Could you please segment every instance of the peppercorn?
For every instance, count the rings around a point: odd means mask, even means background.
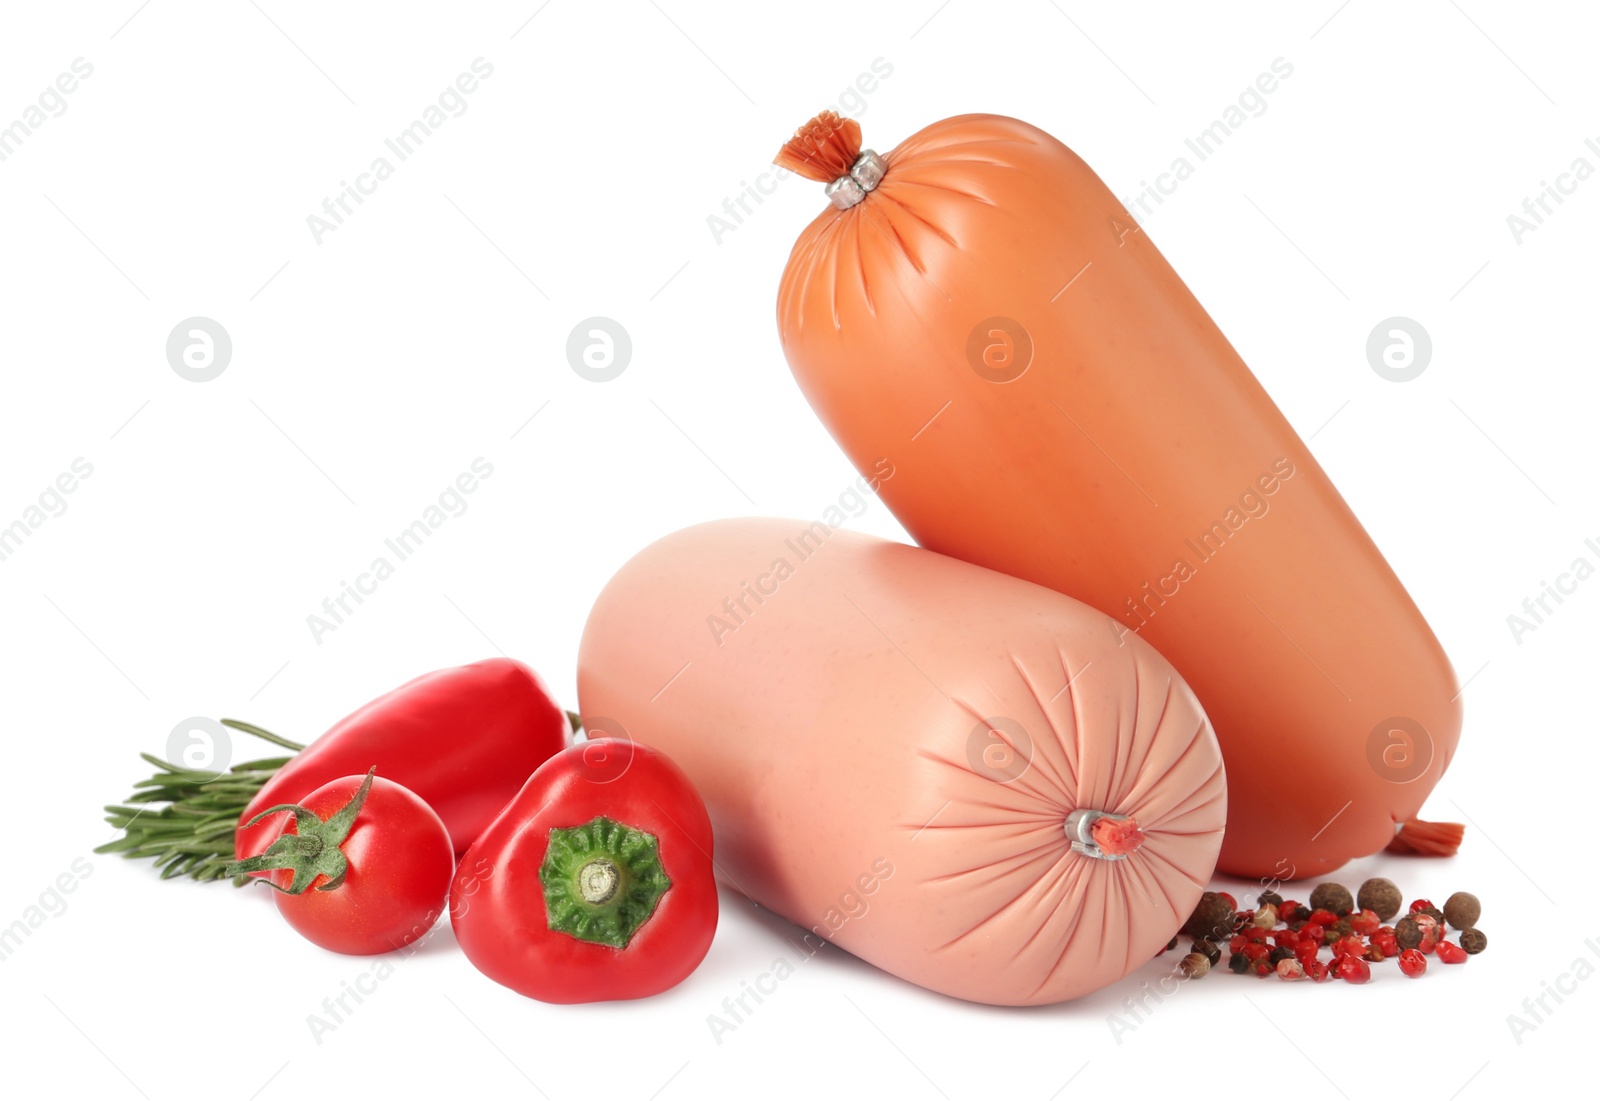
[[[1191,952],[1180,960],[1178,970],[1187,978],[1201,978],[1207,974],[1212,962],[1204,955],[1198,952]]]
[[[1446,922],[1442,911],[1436,907],[1428,906],[1415,911],[1418,915],[1425,915],[1431,917],[1439,926],[1444,926]]]
[[[1325,882],[1317,886],[1311,894],[1310,903],[1313,909],[1325,909],[1337,916],[1343,916],[1355,908],[1355,901],[1346,887],[1335,882]]]
[[[1330,936],[1342,937],[1351,935],[1355,931],[1351,922],[1348,917],[1341,917],[1329,927],[1328,932]]]
[[[1475,927],[1481,915],[1481,904],[1475,896],[1467,892],[1456,892],[1447,899],[1443,909],[1443,917],[1452,928],[1462,930]]]
[[[1362,909],[1352,914],[1348,919],[1354,932],[1360,935],[1369,937],[1381,927],[1381,921],[1375,912],[1369,909]]]
[[[1277,892],[1269,890],[1261,893],[1258,897],[1258,906],[1263,905],[1271,905],[1276,908],[1282,903],[1283,899]]]
[[[1225,938],[1231,933],[1234,919],[1232,905],[1214,892],[1205,892],[1181,930],[1184,935],[1193,939]]]
[[[1329,977],[1329,968],[1327,964],[1313,957],[1309,959],[1302,960],[1302,965],[1306,976],[1316,983],[1326,982]]]
[[[1364,984],[1371,978],[1370,965],[1362,957],[1353,955],[1348,955],[1339,958],[1335,966],[1338,977],[1353,984]]]
[[[1229,970],[1236,974],[1244,974],[1249,970],[1251,962],[1245,955],[1236,953],[1230,956],[1228,963]]]
[[[1361,937],[1351,934],[1339,938],[1330,946],[1335,959],[1348,955],[1364,956],[1368,947]]]
[[[1446,964],[1458,964],[1466,962],[1469,954],[1465,950],[1455,943],[1442,938],[1438,943],[1436,951],[1439,959]]]
[[[1398,887],[1389,878],[1375,877],[1364,882],[1359,889],[1357,899],[1360,908],[1371,910],[1383,921],[1387,921],[1399,912],[1403,903],[1403,897]]]
[[[1287,900],[1277,905],[1279,918],[1286,923],[1292,924],[1298,921],[1303,921],[1305,908],[1301,903],[1293,900]]]
[[[1275,966],[1284,960],[1296,958],[1293,950],[1287,947],[1281,946],[1277,946],[1271,949],[1267,957],[1268,962]]]
[[[1275,927],[1278,923],[1276,908],[1270,904],[1264,904],[1256,910],[1252,923],[1258,928],[1269,930]]]
[[[1210,940],[1201,939],[1193,942],[1193,951],[1206,956],[1210,965],[1215,966],[1220,963],[1222,949]]]
[[[1409,914],[1395,923],[1394,934],[1397,943],[1403,951],[1416,949],[1422,940],[1422,929],[1414,915]]]
[[[1408,912],[1414,913],[1422,910],[1434,908],[1432,902],[1426,899],[1415,899],[1409,905]]]
[[[1304,965],[1297,959],[1286,959],[1279,962],[1276,967],[1277,974],[1280,979],[1292,981],[1303,979],[1305,975]]]
[[[1415,948],[1410,948],[1400,953],[1398,963],[1402,974],[1409,978],[1419,977],[1426,971],[1427,965],[1426,959],[1420,951]]]
[[[1381,947],[1375,944],[1366,946],[1364,958],[1371,962],[1377,963],[1381,963],[1386,957]]]
[[[1332,925],[1337,920],[1337,916],[1327,909],[1323,908],[1313,908],[1308,919],[1310,922],[1324,927]]]
[[[1416,920],[1421,936],[1421,940],[1418,946],[1423,953],[1428,954],[1433,952],[1443,937],[1444,926],[1427,913],[1419,912],[1410,916]]]
[[[1485,934],[1475,928],[1468,928],[1460,932],[1459,939],[1460,946],[1470,955],[1475,955],[1482,952],[1486,948],[1487,940]]]

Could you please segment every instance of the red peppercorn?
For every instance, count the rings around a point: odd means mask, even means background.
[[[1362,938],[1354,934],[1350,934],[1335,941],[1331,948],[1335,959],[1351,956],[1360,957],[1364,955],[1367,950],[1367,946]]]
[[[1263,959],[1252,962],[1251,967],[1251,973],[1257,977],[1262,978],[1275,973],[1275,966]]]
[[[1374,947],[1378,948],[1384,958],[1392,958],[1398,955],[1400,951],[1398,943],[1393,933],[1380,931],[1372,936],[1371,943]]]
[[[1242,934],[1236,934],[1229,940],[1229,951],[1233,954],[1240,954],[1249,940]]]
[[[1280,920],[1289,923],[1304,919],[1306,912],[1302,903],[1292,900],[1286,900],[1278,908]]]
[[[1267,930],[1261,927],[1252,925],[1243,932],[1248,941],[1255,942],[1266,942],[1268,935]]]
[[[1265,960],[1271,951],[1266,944],[1258,942],[1251,942],[1244,947],[1242,954],[1253,963]]]
[[[1362,984],[1368,982],[1371,976],[1369,963],[1358,955],[1347,955],[1338,959],[1336,967],[1338,977],[1353,984]]]
[[[1370,936],[1380,928],[1382,922],[1372,910],[1363,909],[1351,915],[1349,919],[1353,932],[1362,936]]]
[[[1295,950],[1296,958],[1300,960],[1303,964],[1310,960],[1317,960],[1319,950],[1318,946],[1309,942],[1303,941],[1297,945]]]
[[[1338,921],[1338,917],[1329,910],[1319,908],[1312,911],[1309,916],[1308,920],[1312,923],[1321,926],[1329,926]]]
[[[1299,933],[1286,929],[1280,929],[1273,934],[1273,942],[1279,946],[1294,949],[1300,941]]]
[[[1416,947],[1402,951],[1399,955],[1398,963],[1401,971],[1407,978],[1414,978],[1419,977],[1426,971],[1427,963],[1423,954]]]
[[[1276,973],[1280,979],[1292,981],[1305,978],[1305,970],[1303,964],[1297,959],[1284,959],[1277,964]]]
[[[1424,899],[1418,899],[1411,902],[1408,909],[1410,913],[1417,913],[1424,910],[1429,910],[1436,909],[1431,901]]]
[[[1443,935],[1443,931],[1438,922],[1429,915],[1419,912],[1412,915],[1416,922],[1421,933],[1421,941],[1417,946],[1424,954],[1430,954],[1434,952]]]
[[[1300,932],[1302,941],[1306,941],[1320,946],[1325,942],[1327,934],[1326,926],[1309,921]]]
[[[1327,964],[1314,958],[1302,961],[1305,976],[1318,983],[1326,982],[1329,977],[1329,968]]]
[[[1469,954],[1461,947],[1452,941],[1441,939],[1438,943],[1436,950],[1438,957],[1443,964],[1457,964],[1466,962]]]

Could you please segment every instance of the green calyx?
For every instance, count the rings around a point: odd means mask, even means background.
[[[134,792],[121,804],[105,806],[106,821],[124,835],[93,850],[97,853],[119,853],[128,858],[153,858],[164,879],[186,876],[199,881],[224,879],[235,852],[235,830],[240,816],[268,780],[292,758],[284,757],[243,762],[222,773],[190,769],[149,754],[140,757],[159,771],[136,784]],[[255,736],[295,753],[305,747],[257,726],[232,719],[221,719],[224,726]],[[243,886],[250,878],[242,874],[233,876],[234,886]]]
[[[229,865],[224,874],[236,876],[260,871],[293,870],[290,887],[281,887],[269,878],[262,880],[276,890],[293,895],[304,894],[319,876],[326,876],[328,881],[317,887],[318,891],[335,890],[343,883],[349,864],[341,848],[369,792],[376,771],[375,767],[369,770],[360,787],[347,803],[325,821],[312,811],[296,804],[282,804],[266,809],[245,824],[251,826],[271,815],[287,811],[294,813],[297,833],[283,833],[262,854]]]
[[[547,852],[540,869],[549,929],[585,941],[623,950],[654,912],[662,895],[672,886],[662,866],[657,837],[600,815],[580,827],[550,829]]]

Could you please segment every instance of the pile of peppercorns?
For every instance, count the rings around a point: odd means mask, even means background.
[[[1412,901],[1406,915],[1392,925],[1384,924],[1400,912],[1403,897],[1397,886],[1386,878],[1367,879],[1353,899],[1347,887],[1327,881],[1313,889],[1308,904],[1285,899],[1272,890],[1261,893],[1256,910],[1238,910],[1235,898],[1224,892],[1206,892],[1179,933],[1192,939],[1192,951],[1181,959],[1178,970],[1187,978],[1201,978],[1222,961],[1222,945],[1228,948],[1228,969],[1236,974],[1277,975],[1280,979],[1324,982],[1333,977],[1358,984],[1371,980],[1371,964],[1397,957],[1401,973],[1414,979],[1427,971],[1426,955],[1435,955],[1444,964],[1458,964],[1485,949],[1488,939],[1475,927],[1482,911],[1477,897],[1462,891],[1449,896],[1442,911],[1425,898]],[[1179,938],[1175,935],[1162,952],[1177,948]],[[1445,938],[1449,928],[1458,932],[1457,942]],[[1331,951],[1331,960],[1320,958],[1324,947]]]

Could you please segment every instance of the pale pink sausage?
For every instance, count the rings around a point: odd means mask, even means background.
[[[719,872],[730,885],[821,937],[904,979],[957,997],[994,1004],[1045,1004],[1103,988],[1155,955],[1190,914],[1215,865],[1224,826],[1225,787],[1219,746],[1193,693],[1157,651],[1087,606],[1050,590],[925,550],[795,520],[741,519],[701,524],[659,540],[629,561],[603,591],[588,620],[579,657],[579,696],[585,723],[663,749],[694,779],[712,814]],[[1118,861],[1073,851],[1067,819],[1079,807],[1133,818],[1144,841]]]

